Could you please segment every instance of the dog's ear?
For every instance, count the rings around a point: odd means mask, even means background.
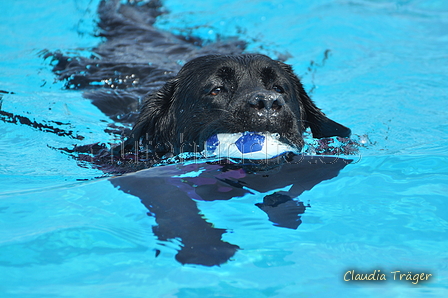
[[[302,113],[303,129],[310,127],[314,138],[322,138],[335,136],[344,137],[350,137],[351,133],[350,129],[328,118],[314,103],[307,94],[304,89],[299,79],[293,72],[291,66],[281,62],[279,62],[283,69],[290,75],[294,82],[296,86],[296,91],[301,100],[303,109]]]
[[[304,122],[305,128],[310,127],[312,133],[314,138],[322,138],[336,136],[347,138],[351,136],[351,130],[348,128],[328,118],[314,103],[304,91],[304,92],[301,96],[304,109]]]
[[[155,93],[146,98],[141,107],[139,116],[129,137],[124,144],[125,148],[134,148],[138,144],[141,139],[145,142],[151,140],[152,144],[148,144],[153,148],[157,148],[163,151],[165,150],[161,147],[168,147],[174,134],[174,115],[171,107],[174,100],[174,94],[177,88],[178,78],[173,78],[165,83],[165,85]]]

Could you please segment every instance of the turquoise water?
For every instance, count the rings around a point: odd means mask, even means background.
[[[275,56],[286,55],[319,107],[331,118],[351,128],[355,135],[368,135],[371,144],[362,149],[360,161],[344,168],[338,177],[321,183],[300,196],[300,200],[311,205],[302,216],[303,223],[295,230],[274,227],[254,205],[263,196],[255,194],[228,201],[198,202],[204,217],[218,227],[233,231],[223,235],[224,240],[242,247],[230,261],[217,268],[178,264],[173,258],[180,244],[176,241],[161,243],[152,233],[153,219],[137,198],[117,190],[94,169],[79,166],[74,160],[53,148],[111,140],[104,130],[111,121],[82,96],[81,92],[63,90],[61,82],[55,82],[49,63],[38,56],[41,49],[74,51],[85,54],[102,40],[94,37],[97,1],[76,1],[2,2],[3,19],[1,24],[0,89],[15,93],[4,95],[1,105],[3,111],[26,116],[42,123],[62,122],[61,127],[87,137],[81,141],[36,130],[27,126],[0,122],[0,297],[445,297],[448,293],[448,111],[448,6],[446,1],[286,1],[280,4],[263,1],[215,1],[188,3],[171,0],[163,1],[169,13],[159,18],[157,27],[179,33],[190,33],[213,40],[221,36],[236,35],[249,42],[248,50]],[[380,270],[387,274],[387,282],[343,282],[344,274],[350,270],[366,273]],[[434,274],[428,282],[394,281],[390,272],[396,271]],[[155,258],[155,248],[162,252]]]

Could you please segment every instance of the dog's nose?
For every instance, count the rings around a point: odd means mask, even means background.
[[[285,103],[282,96],[276,93],[255,93],[249,100],[249,105],[253,108],[260,111],[264,110],[271,111],[277,111],[281,109],[281,108]]]

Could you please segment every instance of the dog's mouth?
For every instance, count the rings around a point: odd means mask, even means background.
[[[230,123],[217,121],[207,127],[199,133],[199,145],[201,149],[206,149],[206,145],[204,147],[200,146],[204,144],[212,144],[216,140],[216,136],[221,136],[229,146],[239,140],[240,144],[243,140],[239,138],[244,136],[244,142],[252,142],[251,138],[254,137],[253,142],[260,143],[260,138],[256,136],[262,136],[273,143],[280,145],[281,144],[295,149],[296,151],[301,149],[303,145],[303,139],[298,130],[291,127],[285,128],[276,118],[274,122],[269,119],[261,121],[258,119],[251,119],[246,115],[245,121],[235,121],[235,119]],[[256,146],[254,143],[249,146]],[[235,125],[236,123],[240,125]]]
[[[229,108],[229,112],[224,115],[217,113],[215,119],[207,123],[196,124],[196,133],[190,131],[187,138],[189,142],[197,142],[199,152],[205,149],[208,146],[203,144],[212,144],[217,135],[223,137],[228,147],[235,143],[241,136],[245,136],[245,140],[249,142],[248,134],[252,134],[264,136],[278,147],[284,145],[292,148],[301,149],[303,145],[303,140],[297,123],[298,121],[286,106],[278,107],[276,102],[266,103],[259,101],[260,109],[254,108],[244,104]],[[258,142],[248,146],[256,147]],[[221,141],[221,145],[225,144]]]
[[[249,159],[259,160],[262,159],[271,159],[289,152],[299,154],[300,150],[297,146],[293,145],[288,142],[283,142],[282,139],[278,133],[260,132],[246,132],[242,133],[221,133],[210,136],[204,143],[204,154],[206,157],[213,156],[221,158],[224,157],[230,158]]]

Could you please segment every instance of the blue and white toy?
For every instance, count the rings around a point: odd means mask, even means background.
[[[243,133],[234,133],[230,134],[226,133],[218,134],[212,136],[206,141],[204,153],[205,157],[231,158],[260,160],[263,159],[270,159],[278,156],[284,153],[289,152],[299,153],[295,147],[280,142],[278,134],[247,132]]]

